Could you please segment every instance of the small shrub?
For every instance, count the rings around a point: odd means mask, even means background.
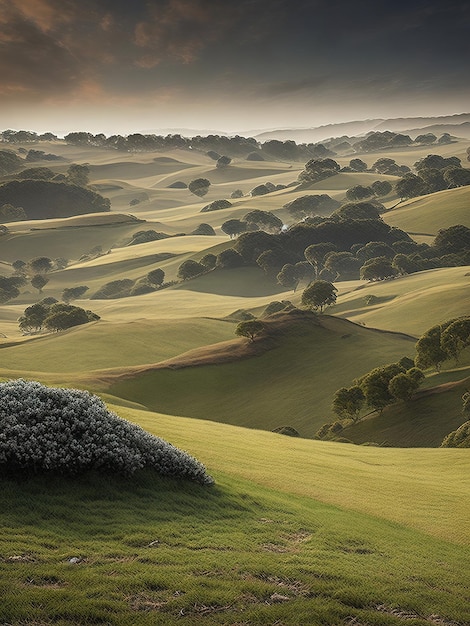
[[[85,391],[74,389],[49,388],[37,382],[19,379],[0,384],[0,469],[7,473],[19,473],[35,474],[43,472],[51,472],[68,475],[76,475],[89,470],[117,473],[128,476],[145,467],[153,468],[161,475],[187,478],[206,485],[212,484],[213,480],[198,461],[179,449],[110,412],[100,398]]]

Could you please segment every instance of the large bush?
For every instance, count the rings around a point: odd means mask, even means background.
[[[110,412],[99,398],[85,391],[71,389],[49,388],[39,383],[19,379],[0,384],[0,469],[9,473],[14,472],[39,473],[44,471],[72,475],[91,470],[131,475],[137,470],[147,467],[155,469],[161,475],[187,478],[203,484],[210,484],[214,481],[206,472],[204,466],[191,456],[168,443]]]

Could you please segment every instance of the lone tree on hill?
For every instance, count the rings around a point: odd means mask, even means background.
[[[312,283],[306,288],[302,294],[301,301],[302,305],[307,308],[315,311],[319,309],[321,313],[327,305],[335,304],[337,296],[336,297],[337,288],[330,282],[322,280],[317,280]]]
[[[264,331],[266,326],[262,321],[254,319],[255,320],[248,320],[240,322],[235,329],[235,334],[238,336],[250,338],[250,342],[254,342],[256,336],[260,335]]]
[[[198,178],[193,180],[188,184],[188,188],[190,192],[197,196],[202,197],[206,195],[209,189],[211,183],[208,179],[202,178]]]

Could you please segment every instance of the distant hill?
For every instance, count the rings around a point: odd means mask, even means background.
[[[41,219],[60,218],[89,213],[110,211],[110,201],[97,193],[85,188],[61,182],[55,182],[40,180],[13,180],[0,186],[0,206],[7,204],[23,208],[29,219]]]
[[[297,142],[318,142],[334,137],[363,135],[372,131],[384,131],[405,132],[412,133],[411,129],[417,133],[431,126],[442,125],[442,133],[447,132],[454,135],[468,137],[461,132],[469,133],[466,125],[470,123],[470,113],[438,117],[399,118],[389,119],[375,119],[345,122],[308,128],[277,129],[259,133],[254,136],[260,143],[271,139],[284,140],[293,140]],[[461,126],[460,135],[458,131]]]

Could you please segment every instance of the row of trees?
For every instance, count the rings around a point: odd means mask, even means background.
[[[53,298],[47,298],[26,308],[23,314],[18,320],[20,330],[25,333],[39,332],[43,330],[56,332],[87,323],[91,321],[98,321],[100,318],[97,314],[79,307],[65,303],[59,303]]]

